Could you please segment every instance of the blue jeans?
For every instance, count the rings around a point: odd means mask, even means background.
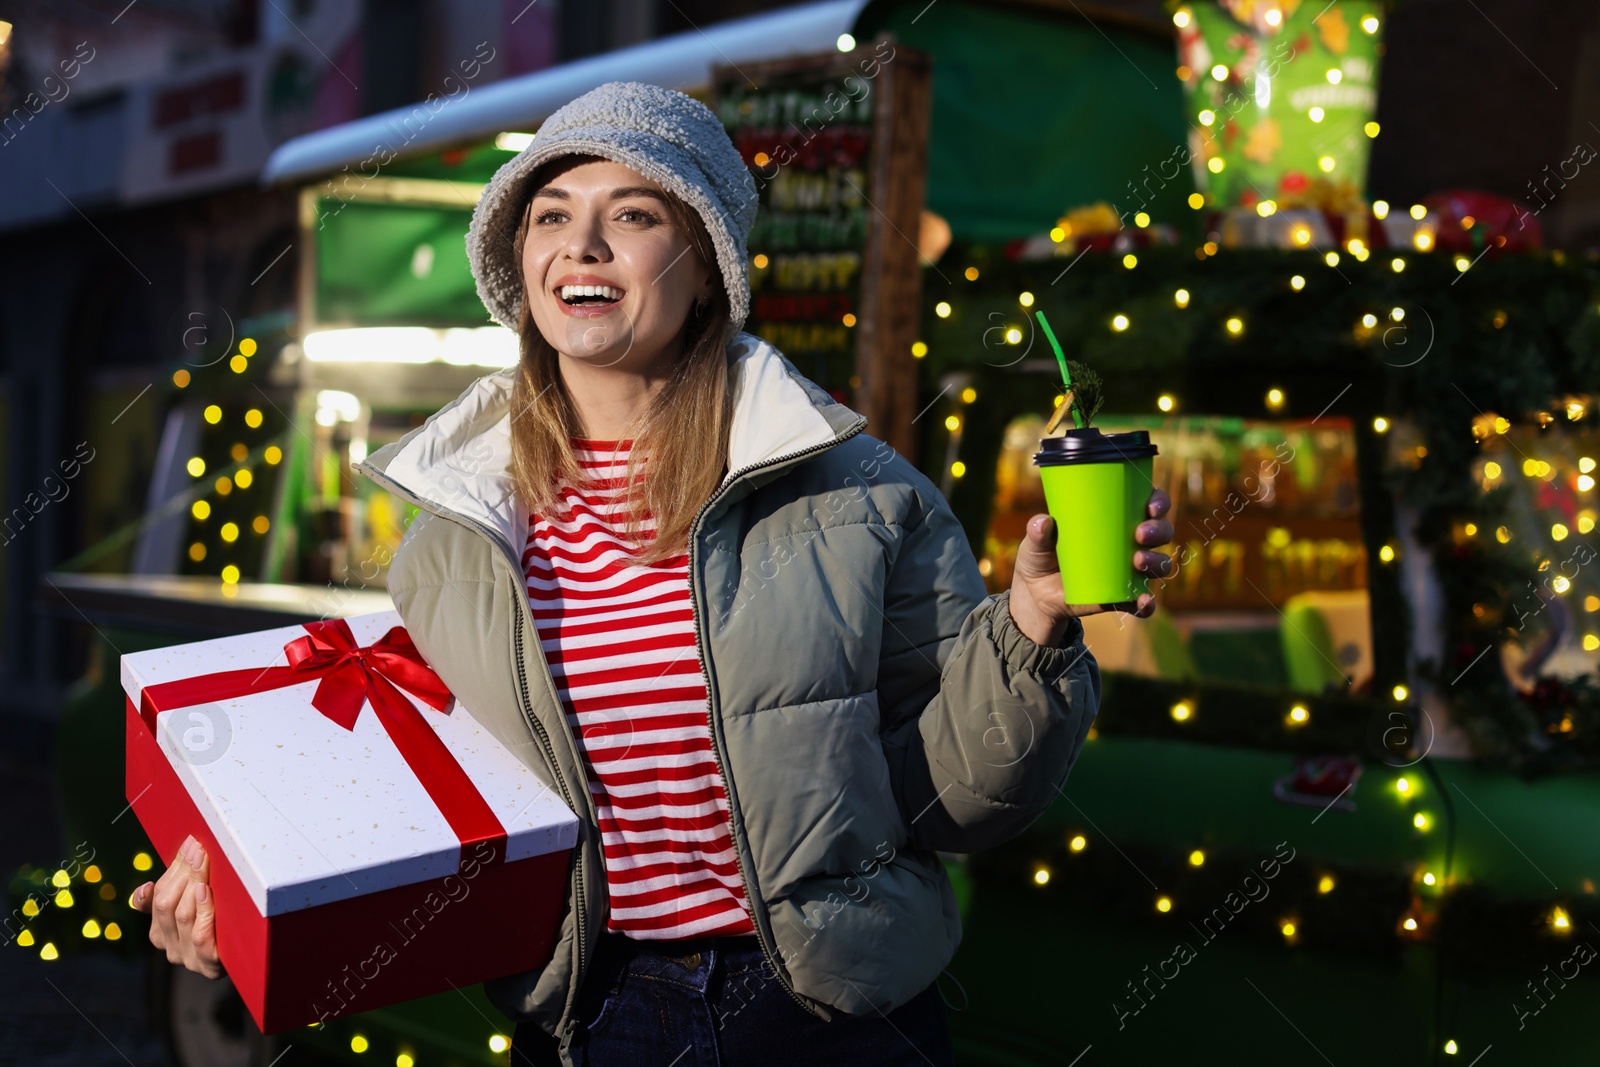
[[[824,1021],[797,1003],[767,966],[755,936],[649,942],[607,933],[575,1006],[582,1025],[571,1046],[574,1060],[585,1067],[738,1067],[860,1063],[893,1067],[954,1067],[954,1059],[940,995],[934,984],[893,1012],[853,1015],[835,1011],[832,1021]],[[556,1041],[532,1022],[521,1022],[513,1032],[511,1067],[551,1067],[558,1064]]]

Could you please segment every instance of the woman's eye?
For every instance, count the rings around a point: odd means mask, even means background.
[[[629,221],[638,221],[650,224],[654,224],[660,221],[658,218],[649,212],[638,208],[626,208],[619,215]]]
[[[560,212],[552,210],[546,210],[538,215],[535,219],[536,224],[545,222],[560,216]]]

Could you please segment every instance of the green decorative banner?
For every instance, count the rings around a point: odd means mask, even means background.
[[[1343,213],[1360,207],[1364,194],[1371,138],[1378,136],[1375,121],[1377,64],[1382,52],[1382,4],[1376,0],[1335,0],[1331,3],[1296,0],[1219,0],[1178,5],[1174,13],[1196,184],[1214,210],[1253,206],[1269,200],[1277,207],[1313,207]]]

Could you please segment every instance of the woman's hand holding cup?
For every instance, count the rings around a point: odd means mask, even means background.
[[[1058,646],[1071,619],[1113,610],[1130,610],[1137,618],[1149,617],[1155,610],[1155,594],[1142,592],[1132,604],[1065,604],[1056,540],[1055,520],[1048,514],[1037,514],[1028,521],[1025,537],[1018,550],[1010,594],[1011,616],[1020,630],[1038,645]],[[1136,525],[1132,561],[1135,570],[1149,577],[1164,577],[1172,571],[1172,559],[1167,553],[1149,550],[1172,542],[1174,531],[1166,517],[1172,504],[1168,493],[1157,488],[1150,493],[1146,505],[1147,520]]]
[[[190,834],[185,840],[169,866],[156,882],[144,882],[133,891],[132,903],[136,910],[152,915],[150,938],[156,948],[164,950],[169,961],[212,979],[223,977],[225,973],[218,956],[215,940],[215,910],[209,882],[209,859],[202,845]]]

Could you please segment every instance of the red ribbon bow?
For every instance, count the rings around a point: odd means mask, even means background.
[[[319,679],[311,704],[321,714],[348,731],[353,730],[363,707],[370,703],[382,726],[457,836],[462,847],[490,841],[497,859],[504,856],[505,829],[449,750],[402,689],[434,709],[446,713],[452,697],[447,687],[421,656],[405,629],[396,625],[372,646],[360,647],[345,619],[334,619],[303,624],[307,633],[284,646],[290,665],[227,671],[148,686],[141,693],[141,716],[154,734],[158,713],[176,708],[234,698]]]

